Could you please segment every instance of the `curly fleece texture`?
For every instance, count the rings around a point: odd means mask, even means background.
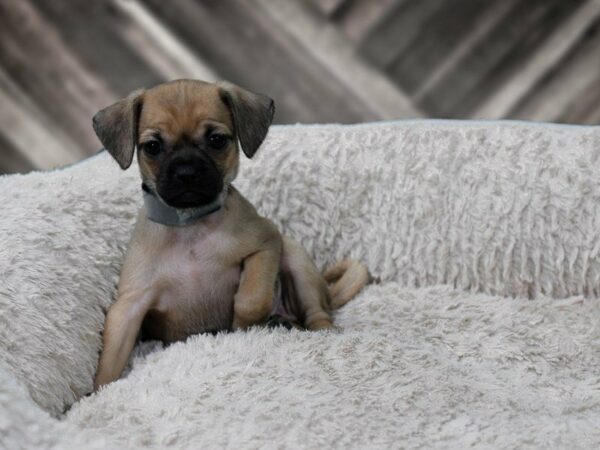
[[[124,173],[105,153],[63,170],[0,178],[0,384],[0,447],[81,448],[81,442],[92,448],[319,448],[463,447],[467,446],[591,448],[600,443],[600,254],[600,180],[596,168],[600,150],[600,128],[500,122],[405,121],[347,126],[274,126],[255,159],[243,163],[237,187],[287,234],[301,241],[322,268],[345,256],[362,260],[382,282],[369,287],[335,315],[339,331],[314,333],[263,329],[213,336],[200,335],[164,349],[158,343],[139,346],[127,376],[89,397],[98,356],[105,311],[112,303],[121,262],[141,198],[136,168]]]

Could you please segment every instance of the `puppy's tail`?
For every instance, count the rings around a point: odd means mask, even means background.
[[[324,277],[329,286],[329,291],[331,298],[331,308],[334,310],[339,308],[345,304],[361,291],[360,290],[371,281],[371,277],[366,267],[362,264],[353,260],[342,260],[324,272]]]

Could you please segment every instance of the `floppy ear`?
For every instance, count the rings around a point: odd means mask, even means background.
[[[235,132],[241,144],[242,149],[248,158],[252,158],[265,138],[269,127],[272,121],[275,110],[274,103],[272,99],[264,95],[251,92],[233,84],[224,82],[219,84],[220,88],[220,95],[222,100],[230,109],[233,121]]]
[[[127,169],[132,163],[137,136],[138,121],[142,103],[142,96],[143,90],[138,90],[133,92],[127,97],[101,110],[93,116],[93,127],[96,134],[104,147],[114,158],[119,164],[122,169]]]

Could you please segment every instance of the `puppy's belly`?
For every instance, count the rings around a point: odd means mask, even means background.
[[[167,279],[162,278],[161,282],[168,286],[161,295],[155,308],[148,312],[142,324],[142,339],[155,339],[167,342],[172,342],[184,340],[191,335],[206,332],[212,332],[231,329],[234,297],[238,287],[240,278],[240,267],[231,267],[219,271],[203,272],[195,271]]]

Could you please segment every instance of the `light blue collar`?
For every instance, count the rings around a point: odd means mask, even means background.
[[[222,196],[220,195],[211,203],[199,207],[185,208],[179,209],[168,205],[156,194],[149,189],[146,185],[142,185],[144,202],[147,218],[152,221],[167,226],[187,226],[195,223],[206,216],[221,209],[222,205]]]

